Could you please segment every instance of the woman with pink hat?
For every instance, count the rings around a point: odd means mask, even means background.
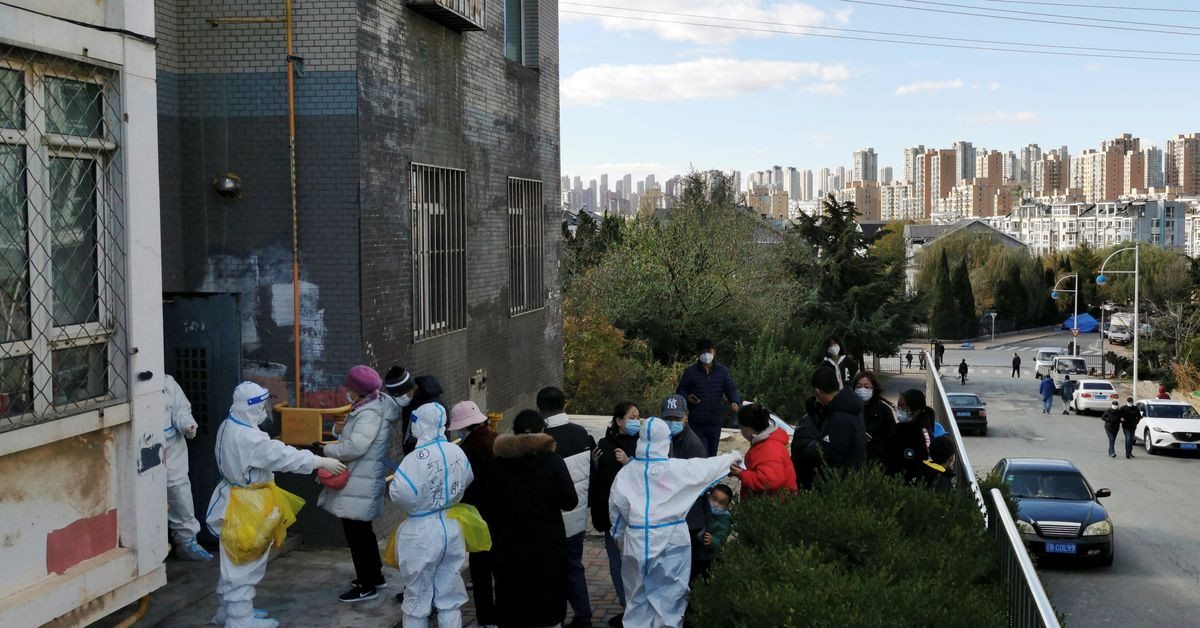
[[[493,446],[496,436],[489,426],[488,419],[473,401],[462,401],[451,408],[449,429],[453,437],[461,439],[459,445],[466,455],[475,478],[463,494],[462,503],[473,505],[482,513],[484,496],[488,476],[493,459]],[[469,554],[469,566],[478,623],[483,626],[493,625],[497,623],[494,612],[493,578],[492,556],[490,552],[477,552]]]
[[[381,559],[371,521],[381,512],[386,476],[391,472],[386,462],[391,426],[400,416],[396,405],[381,400],[382,379],[372,367],[358,364],[349,370],[343,382],[352,409],[342,428],[334,433],[338,440],[323,446],[323,454],[346,463],[348,478],[327,478],[321,481],[326,485],[320,494],[318,505],[341,519],[347,543],[350,548],[357,577],[351,582],[352,588],[338,597],[341,602],[352,603],[377,598],[378,590],[387,586],[382,574]]]

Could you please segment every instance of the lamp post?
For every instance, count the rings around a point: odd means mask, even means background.
[[[1078,355],[1079,346],[1078,335],[1078,294],[1079,290],[1077,273],[1065,275],[1058,280],[1051,292],[1051,298],[1057,300],[1060,292],[1070,292],[1074,294],[1073,335],[1074,339],[1072,343],[1072,355]],[[1059,289],[1059,285],[1066,279],[1073,279],[1074,288],[1070,290]]]
[[[1104,347],[1106,330],[1104,326],[1105,315],[1115,307],[1107,302],[1101,306],[1101,331],[1100,344],[1101,366],[1101,377],[1106,378],[1106,364]]]
[[[1134,276],[1134,288],[1133,305],[1134,305],[1132,330],[1133,336],[1133,396],[1137,394],[1138,377],[1139,339],[1140,332],[1139,321],[1140,248],[1136,245],[1120,249],[1111,254],[1101,265],[1096,281],[1098,285],[1103,286],[1107,284],[1108,278],[1105,274],[1106,265],[1113,257],[1123,252],[1134,251],[1135,262],[1133,271],[1107,271],[1112,274],[1130,274]]]

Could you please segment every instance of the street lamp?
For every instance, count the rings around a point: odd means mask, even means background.
[[[1106,378],[1106,360],[1104,359],[1105,353],[1104,347],[1105,341],[1106,330],[1104,326],[1104,322],[1106,314],[1114,309],[1113,305],[1109,303],[1106,303],[1101,306],[1101,317],[1100,328],[1101,332],[1100,343],[1101,367],[1101,378]]]
[[[1057,282],[1051,292],[1052,299],[1058,300],[1060,292],[1070,292],[1074,294],[1073,336],[1075,339],[1072,343],[1072,355],[1078,355],[1079,346],[1078,335],[1078,294],[1079,290],[1077,273],[1062,276]],[[1066,279],[1073,279],[1074,288],[1070,290],[1059,289],[1059,285]]]
[[[1132,330],[1133,336],[1133,395],[1137,396],[1138,374],[1138,339],[1140,335],[1138,313],[1139,315],[1140,251],[1139,244],[1133,246],[1120,249],[1109,255],[1101,266],[1096,280],[1098,285],[1103,286],[1108,283],[1108,278],[1105,274],[1105,268],[1108,262],[1115,256],[1120,253],[1133,250],[1135,259],[1134,269],[1122,271],[1107,271],[1112,274],[1132,274],[1134,278],[1134,292],[1133,301],[1134,305]]]

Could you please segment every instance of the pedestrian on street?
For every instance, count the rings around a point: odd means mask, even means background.
[[[923,350],[922,352],[920,352],[918,357],[919,359],[919,367],[922,371],[926,369],[927,363],[926,358],[926,354]]]
[[[845,345],[836,337],[831,335],[827,337],[822,345],[821,354],[817,360],[817,368],[829,368],[836,375],[839,390],[851,382],[853,375],[857,372],[857,368],[852,359],[848,357]]]
[[[1115,449],[1115,441],[1121,426],[1122,416],[1118,401],[1114,399],[1109,409],[1105,410],[1102,418],[1108,439],[1108,452],[1111,458],[1118,458]]]
[[[854,387],[855,393],[864,404],[864,423],[868,438],[865,451],[867,460],[881,464],[886,464],[885,460],[895,433],[897,423],[894,408],[883,398],[883,390],[874,373],[865,370],[856,376]]]
[[[969,370],[967,362],[964,357],[961,361],[958,367],[958,371],[961,383],[961,385],[965,385],[967,382],[967,377]]]
[[[937,423],[935,412],[928,406],[924,392],[918,389],[910,389],[901,393],[897,406],[897,421],[896,432],[887,455],[886,469],[890,473],[901,475],[907,483],[914,484],[920,475],[923,462],[929,458],[929,449],[934,439],[945,435],[946,431]]]
[[[1011,378],[1020,378],[1020,373],[1021,359],[1018,353],[1014,352],[1012,363],[1012,371]]]
[[[939,340],[935,340],[935,345],[936,361],[937,367],[939,371],[941,366],[944,362],[945,353],[946,349],[944,344]]]
[[[1068,415],[1074,396],[1077,384],[1075,381],[1071,380],[1070,375],[1065,375],[1062,383],[1060,392],[1064,407],[1062,414],[1064,415]]]
[[[1133,397],[1128,397],[1126,405],[1121,408],[1121,425],[1125,439],[1125,444],[1126,458],[1130,459],[1134,458],[1133,452],[1134,436],[1136,428],[1142,417],[1142,413],[1134,403]]]
[[[797,492],[796,476],[788,450],[789,435],[773,421],[769,410],[758,404],[744,404],[739,412],[738,419],[742,436],[751,443],[743,464],[731,466],[730,473],[741,481],[741,497],[783,494],[793,494]]]
[[[482,514],[490,471],[494,458],[493,452],[496,435],[491,429],[488,419],[473,401],[463,401],[452,407],[449,428],[453,437],[460,439],[459,446],[467,456],[474,478],[464,493],[462,503],[475,506]],[[493,558],[491,551],[469,553],[468,562],[477,621],[481,625],[493,625],[497,624],[494,607]]]
[[[385,399],[380,391],[383,381],[374,369],[365,365],[356,365],[347,372],[342,385],[347,391],[347,400],[351,402],[351,411],[339,430],[336,425],[334,432],[335,442],[324,444],[319,453],[347,464],[349,477],[340,489],[326,484],[317,500],[319,506],[340,519],[355,569],[356,578],[351,581],[352,588],[339,596],[340,602],[353,603],[374,599],[387,584],[382,574],[382,563],[372,522],[382,511],[387,476],[393,471],[385,461],[389,451],[392,425],[401,417],[397,405]]]
[[[740,409],[741,399],[733,379],[726,366],[716,361],[716,349],[712,340],[702,339],[697,342],[698,360],[686,368],[682,374],[675,392],[687,399],[691,426],[705,446],[706,455],[710,457],[716,455],[724,416],[725,400],[734,413]]]
[[[1051,373],[1046,375],[1041,381],[1039,387],[1039,391],[1042,398],[1043,410],[1043,414],[1049,414],[1052,406],[1052,402],[1056,389]]]
[[[589,505],[593,526],[605,534],[605,547],[609,565],[610,577],[622,608],[625,607],[626,600],[621,575],[621,553],[616,540],[611,533],[611,522],[609,518],[608,503],[613,482],[617,474],[635,455],[635,448],[640,427],[640,410],[634,402],[626,401],[618,404],[614,409],[612,419],[604,437],[598,442],[596,467],[593,472],[588,493]],[[608,621],[611,626],[618,626],[623,617],[617,615]]]
[[[513,434],[497,435],[494,445],[494,456],[484,496],[484,515],[491,533],[495,597],[496,624],[503,626],[558,626],[565,620],[567,589],[567,544],[562,512],[575,509],[579,498],[564,460],[555,451],[556,444],[553,437],[544,433],[545,422],[536,410],[523,410],[513,419]]]
[[[906,359],[906,364],[907,368],[911,369],[911,367],[913,360],[913,355],[911,350],[908,350],[905,357]]]
[[[538,408],[546,422],[545,433],[553,437],[556,443],[556,451],[563,459],[571,475],[577,495],[577,506],[570,511],[562,513],[567,542],[568,558],[567,585],[567,599],[573,611],[573,617],[568,626],[576,628],[591,626],[592,615],[585,571],[582,562],[584,540],[587,526],[588,506],[588,490],[592,468],[593,454],[596,444],[591,435],[581,426],[571,423],[565,411],[565,397],[562,391],[555,387],[545,387],[537,395]]]

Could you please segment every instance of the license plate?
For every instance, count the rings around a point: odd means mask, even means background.
[[[1195,443],[1182,443],[1180,445],[1181,449],[1188,450],[1196,450],[1199,446]]]
[[[961,412],[956,412],[956,416],[961,417],[968,417],[972,416],[972,413],[968,411],[969,412],[965,412],[959,411]]]
[[[1101,400],[1107,399],[1107,396],[1103,394],[1096,394],[1094,399]]]
[[[1046,552],[1049,553],[1072,554],[1076,554],[1076,544],[1070,543],[1046,543]]]

